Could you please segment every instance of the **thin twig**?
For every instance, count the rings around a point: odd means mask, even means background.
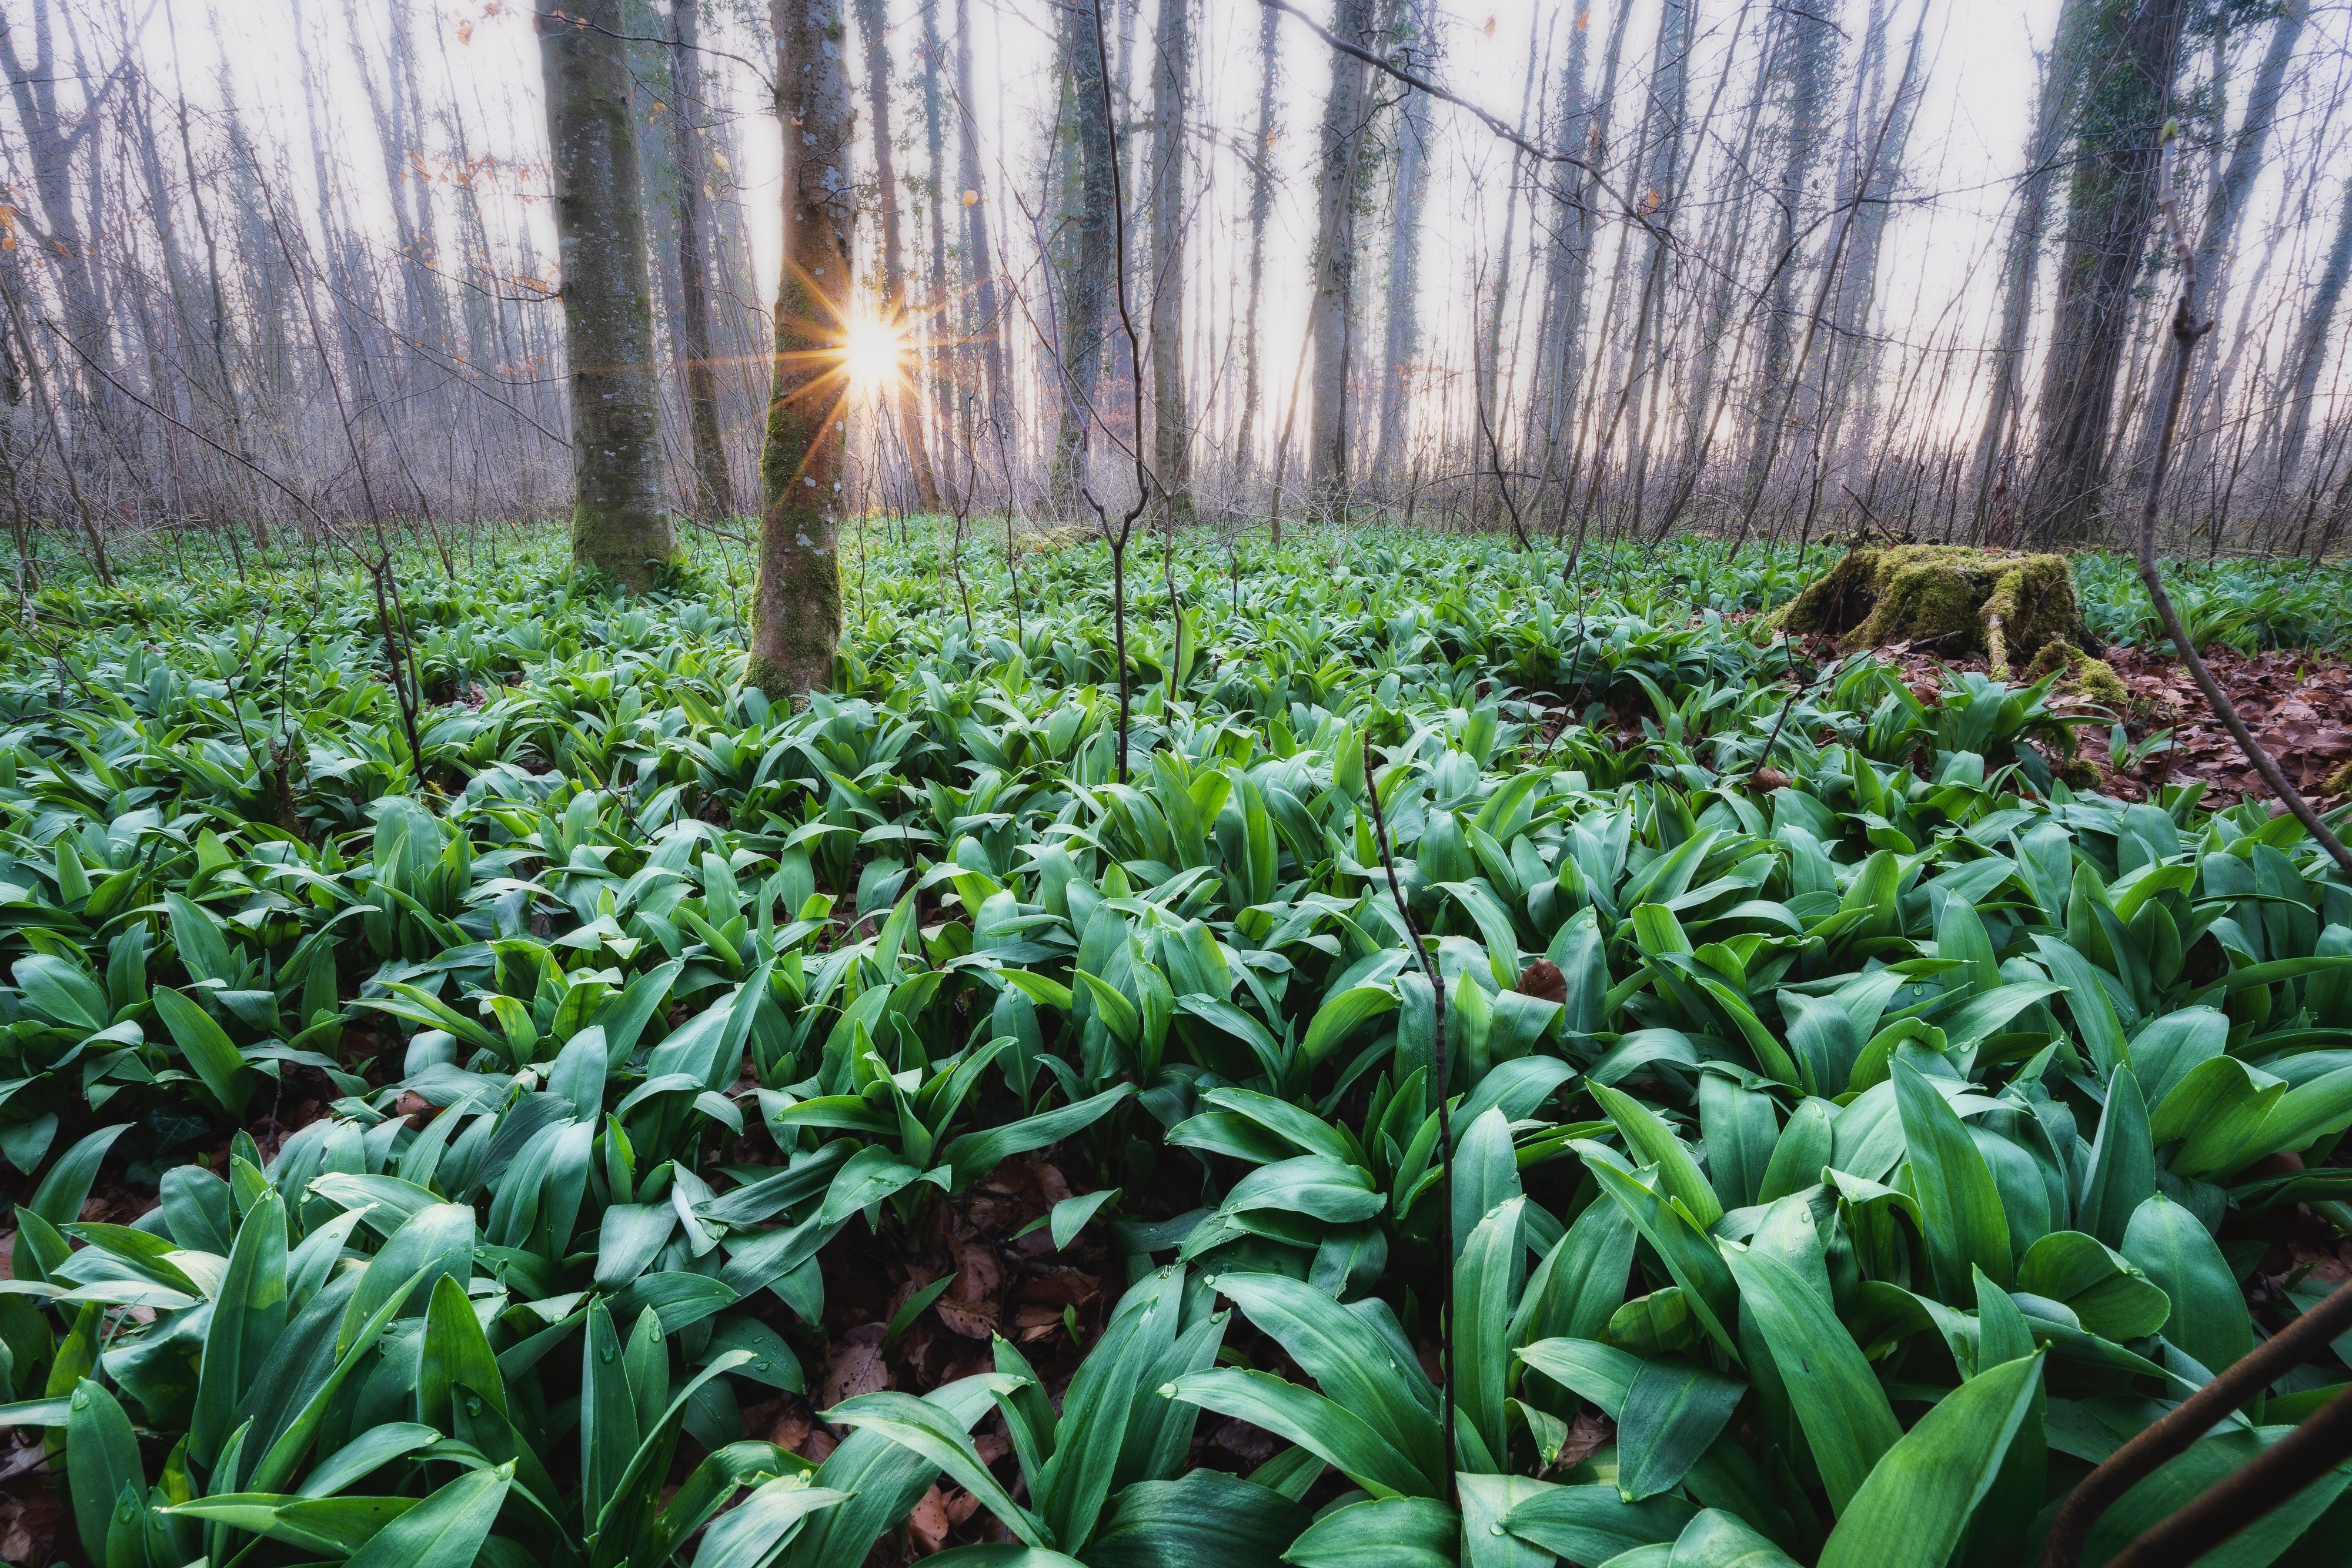
[[[1440,1132],[1439,1232],[1441,1260],[1441,1330],[1438,1338],[1447,1497],[1454,1500],[1456,1445],[1455,1404],[1452,1390],[1454,1362],[1451,1347],[1454,1312],[1454,1242],[1452,1208],[1454,1150],[1448,1090],[1449,1069],[1444,985],[1400,884],[1381,801],[1368,727],[1362,737],[1362,764],[1376,841],[1390,889],[1414,958],[1433,993],[1434,1036],[1432,1070]]]
[[[1133,460],[1137,492],[1134,505],[1123,515],[1115,536],[1108,523],[1108,511],[1082,482],[1079,491],[1096,514],[1113,558],[1115,633],[1119,680],[1118,779],[1124,785],[1129,779],[1131,689],[1125,633],[1124,558],[1135,524],[1150,503],[1153,484],[1142,450],[1143,409],[1142,384],[1143,354],[1128,298],[1125,218],[1117,120],[1110,99],[1111,77],[1098,0],[1089,7],[1101,89],[1101,107],[1110,159],[1116,294],[1121,325],[1129,345],[1134,438],[1129,444]]]
[[[2214,325],[2212,319],[2198,323],[2194,297],[2197,283],[2194,255],[2180,217],[2174,176],[2178,144],[2177,125],[2168,122],[2164,131],[2158,206],[2181,269],[2182,283],[2173,317],[2168,385],[2137,535],[2137,570],[2161,622],[2196,685],[2263,782],[2347,876],[2352,876],[2352,853],[2302,795],[2252,732],[2201,657],[2162,582],[2155,553],[2155,527],[2170,452],[2187,388],[2194,346]]]
[[[2105,1510],[2153,1470],[2184,1451],[2261,1390],[2319,1352],[2352,1324],[2352,1282],[2347,1282],[2218,1375],[2210,1382],[2125,1444],[2081,1481],[2060,1507],[2045,1546],[2041,1568],[2077,1568],[2090,1530]]]
[[[2194,1500],[2151,1527],[2109,1562],[2108,1568],[2171,1568],[2195,1562],[2270,1513],[2352,1454],[2352,1390],[2338,1395],[2294,1430],[2200,1494]]]

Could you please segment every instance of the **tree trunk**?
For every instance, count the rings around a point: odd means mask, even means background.
[[[2110,429],[2122,356],[2134,310],[2133,289],[2154,207],[2160,131],[2169,99],[2186,0],[2141,0],[2137,7],[2111,6],[2088,18],[2085,59],[2106,62],[2084,99],[2075,153],[2055,316],[2042,394],[2042,451],[2025,513],[2034,537],[2055,542],[2091,538],[2099,518],[2112,452]]]
[[[1151,278],[1150,332],[1154,458],[1158,485],[1168,504],[1170,527],[1190,524],[1194,515],[1190,463],[1191,434],[1183,366],[1185,123],[1191,86],[1192,40],[1189,0],[1160,0],[1153,73],[1153,132],[1150,193]]]
[[[1363,63],[1335,49],[1331,55],[1331,82],[1322,122],[1318,163],[1318,227],[1314,256],[1316,284],[1310,303],[1314,361],[1308,466],[1310,506],[1319,514],[1329,515],[1345,508],[1349,488],[1347,394],[1356,297],[1355,218],[1364,163],[1360,152],[1373,101]],[[1331,31],[1342,40],[1368,49],[1376,45],[1372,0],[1338,0]]]
[[[2293,390],[2287,401],[2279,456],[2278,483],[2283,487],[2294,482],[2307,435],[2318,380],[2332,344],[2334,319],[2352,272],[2352,181],[2347,182],[2336,229],[2312,299],[2300,328],[2292,359]]]
[[[904,329],[908,316],[894,151],[890,125],[890,57],[887,40],[884,0],[857,0],[857,21],[863,42],[883,235],[883,319],[895,329]],[[919,406],[908,377],[893,376],[882,390],[893,411],[904,446],[919,509],[929,514],[940,510],[940,497],[922,429]]]
[[[680,305],[677,343],[686,384],[689,433],[700,504],[711,517],[730,517],[737,510],[724,444],[713,356],[709,284],[710,259],[702,202],[708,160],[698,122],[702,94],[697,55],[699,0],[672,0],[673,73],[675,141],[682,165],[675,171]]]
[[[1383,486],[1392,486],[1405,464],[1412,364],[1421,348],[1417,305],[1422,220],[1429,189],[1424,169],[1433,129],[1429,98],[1418,89],[1406,89],[1402,96],[1391,209],[1391,230],[1387,268],[1381,392],[1374,455],[1374,474]],[[1428,0],[1416,0],[1412,6],[1407,42],[1415,48],[1414,64],[1425,70],[1434,67],[1425,54],[1437,47]]]
[[[1984,423],[1978,442],[1976,519],[1981,531],[1995,494],[2005,489],[2011,433],[2021,396],[2021,376],[2027,336],[2032,315],[2039,264],[2050,214],[2051,192],[2059,152],[2083,80],[2083,49],[2095,0],[2064,0],[2053,47],[2044,63],[2024,173],[2020,185],[2018,215],[2012,226],[2004,260],[2000,334],[1991,354],[1991,382]]]
[[[1082,0],[1057,9],[1058,43],[1065,91],[1063,110],[1077,162],[1076,255],[1064,295],[1059,337],[1061,409],[1049,493],[1057,516],[1077,516],[1087,478],[1087,453],[1092,430],[1099,416],[1096,406],[1114,262],[1114,156],[1107,96],[1108,89],[1096,37],[1099,0]]]
[[[646,590],[675,551],[670,518],[662,505],[648,255],[629,79],[619,34],[625,30],[620,0],[574,0],[564,17],[542,13],[538,22],[547,103],[572,404],[571,426],[576,490],[572,533],[574,562],[601,570],[628,590]]]
[[[776,700],[827,684],[842,622],[837,538],[846,454],[843,327],[852,297],[855,219],[854,118],[842,55],[845,31],[839,0],[772,0],[771,16],[778,47],[777,109],[783,128],[783,254],[776,307],[774,373],[762,460],[764,503],[752,642],[744,680]]]
[[[1759,404],[1751,432],[1747,486],[1759,486],[1792,402],[1788,367],[1797,330],[1801,267],[1796,254],[1816,201],[1810,189],[1814,163],[1823,143],[1827,99],[1838,63],[1839,6],[1833,1],[1817,8],[1775,7],[1772,49],[1779,64],[1773,74],[1781,89],[1781,110],[1773,138],[1782,157],[1774,198],[1776,231],[1770,303],[1767,314],[1759,379]]]
[[[963,214],[964,271],[970,292],[965,339],[979,346],[989,418],[1000,436],[1010,440],[1011,405],[1003,361],[1003,330],[986,211],[986,182],[980,152],[971,64],[970,0],[956,0],[956,63],[959,113],[959,165],[962,186],[959,198]]]
[[[1269,6],[1260,6],[1259,57],[1261,77],[1256,132],[1250,150],[1251,180],[1247,213],[1249,230],[1247,299],[1243,338],[1244,360],[1243,409],[1234,444],[1234,463],[1238,466],[1255,467],[1264,376],[1259,327],[1266,229],[1273,200],[1273,144],[1278,134],[1276,91],[1279,75],[1278,32],[1279,12]]]
[[[2308,0],[2288,0],[2273,21],[2270,38],[2247,95],[2244,114],[2229,157],[2208,191],[2197,238],[2194,267],[2200,294],[2200,308],[2210,319],[2218,319],[2225,309],[2238,232],[2266,157],[2269,136],[2275,123],[2286,69],[2310,15]],[[2188,474],[2215,392],[2221,355],[2209,354],[2198,360],[2183,417],[2185,450],[2171,460],[2174,472]],[[2136,455],[2136,478],[2146,474],[2153,462],[2158,409],[2143,421],[2141,439]],[[2227,396],[2226,372],[2219,378],[2221,394]]]
[[[929,267],[921,341],[917,350],[916,387],[929,389],[942,446],[941,465],[947,470],[947,489],[954,489],[953,432],[959,427],[956,390],[942,365],[947,314],[945,184],[945,95],[941,89],[948,61],[939,27],[940,0],[921,0],[922,54],[921,102],[927,159],[923,194],[928,206]]]
[[[1545,298],[1531,406],[1531,424],[1541,433],[1544,476],[1553,476],[1559,441],[1579,377],[1595,225],[1588,200],[1588,173],[1562,162],[1549,171],[1550,202],[1545,224]],[[1575,19],[1569,54],[1561,76],[1554,150],[1590,162],[1594,160],[1595,109],[1585,89],[1591,13],[1581,8]]]

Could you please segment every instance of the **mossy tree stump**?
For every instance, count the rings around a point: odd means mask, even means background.
[[[1774,616],[1771,623],[1792,632],[1830,633],[1852,649],[1904,642],[1924,646],[1947,658],[1983,653],[1996,679],[2011,679],[2012,661],[2030,664],[2051,643],[2083,641],[2083,623],[2069,562],[2057,554],[2021,554],[1961,546],[1916,544],[1853,550]]]

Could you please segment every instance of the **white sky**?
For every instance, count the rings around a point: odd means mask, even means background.
[[[1991,308],[1992,253],[2021,156],[2037,72],[2034,51],[2051,37],[2058,1],[1891,0],[1890,75],[1925,7],[1924,90],[1909,142],[1907,193],[1934,198],[1902,209],[1889,234],[1880,282],[1881,319],[1896,340],[1942,338],[1956,298],[1974,322]],[[389,0],[213,0],[233,45],[224,63],[203,34],[201,0],[142,0],[144,47],[154,63],[167,57],[165,5],[177,6],[182,72],[194,101],[217,100],[225,68],[247,113],[285,143],[296,179],[311,178],[292,31],[301,16],[335,85],[330,153],[360,191],[382,191],[383,176],[348,34],[354,24],[374,36]],[[543,267],[552,267],[551,213],[542,199],[544,144],[536,45],[524,0],[420,0],[412,15],[426,61],[447,55],[450,74],[425,91],[448,90],[464,116],[473,150],[505,164],[490,218],[531,227]],[[1509,150],[1464,114],[1439,104],[1423,272],[1423,325],[1442,341],[1463,341],[1475,287],[1500,235]],[[1020,210],[1005,198],[1004,177],[1035,184],[1038,136],[1054,101],[1052,10],[1043,0],[973,0],[975,67],[996,222],[1019,227]],[[1268,250],[1265,350],[1270,401],[1286,386],[1299,347],[1314,209],[1310,163],[1330,57],[1295,19],[1284,17],[1284,176]],[[1440,79],[1507,120],[1517,119],[1528,72],[1551,46],[1538,102],[1550,101],[1575,13],[1555,0],[1495,0],[1491,6],[1440,10]],[[2244,234],[2268,233],[2289,179],[2306,179],[2315,160],[2340,172],[2347,165],[2343,130],[2330,116],[2343,85],[2345,13],[2324,11],[2305,37],[2313,85],[2290,92],[2276,145],[2301,143],[2301,161],[2273,160]],[[1255,131],[1258,7],[1249,0],[1198,0],[1195,128],[1244,140]],[[1223,330],[1237,304],[1245,182],[1235,158],[1202,144],[1211,188],[1191,234],[1191,300]],[[772,286],[776,248],[778,146],[773,124],[749,69],[714,57],[738,110],[739,173],[764,289]],[[1635,0],[1615,117],[1620,145],[1630,144],[1639,119],[1659,0]],[[1701,45],[1692,71],[1691,115],[1702,113],[1723,68],[1723,46],[1744,0],[1700,0]],[[1745,0],[1747,29],[1717,123],[1720,141],[1743,100],[1770,0]],[[766,64],[741,15],[758,0],[721,0],[739,15],[705,28],[706,46]],[[890,0],[891,40],[904,83],[920,35],[915,0]],[[2331,174],[2300,237],[2305,256],[2325,243],[2341,183]],[[901,137],[917,142],[900,172],[921,171],[918,100],[906,87],[894,108]],[[1153,0],[1139,0],[1135,93],[1146,93]],[[1609,3],[1593,5],[1588,85],[1597,87]],[[1843,0],[1840,13],[1851,50],[1861,35],[1868,0]],[[866,224],[860,239],[868,255],[878,247],[878,225]],[[1528,228],[1523,210],[1517,227],[1522,277]],[[942,28],[953,24],[952,0],[940,0]],[[1843,72],[1832,124],[1845,115]],[[1514,319],[1531,333],[1532,307]]]

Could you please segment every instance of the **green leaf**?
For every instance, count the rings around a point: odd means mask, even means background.
[[[1082,1101],[979,1133],[957,1137],[939,1158],[951,1170],[950,1190],[961,1193],[989,1174],[1005,1158],[1053,1145],[1093,1124],[1135,1090],[1134,1084],[1121,1083]]]
[[[1656,1166],[1663,1197],[1678,1201],[1702,1230],[1712,1226],[1723,1217],[1724,1207],[1686,1146],[1655,1113],[1628,1095],[1596,1082],[1589,1089],[1598,1104],[1619,1130],[1638,1164]]]
[[[1893,1082],[1922,1214],[1923,1229],[1939,1297],[1951,1304],[1973,1300],[1970,1268],[1979,1268],[2005,1287],[2012,1277],[2010,1229],[1998,1185],[1965,1124],[1931,1082],[1906,1061],[1894,1063]]]
[[[1515,1197],[1489,1212],[1464,1240],[1454,1268],[1453,1336],[1454,1396],[1463,1419],[1476,1435],[1487,1456],[1507,1454],[1508,1348],[1505,1333],[1518,1293],[1519,1268],[1525,1251],[1520,1238],[1520,1216],[1526,1198]],[[1465,1463],[1462,1468],[1482,1469],[1486,1466]]]
[[[273,1188],[247,1210],[236,1232],[214,1303],[204,1345],[198,1387],[189,1433],[190,1454],[209,1465],[234,1424],[236,1411],[285,1328],[288,1318],[288,1239],[284,1202]]]
[[[1603,1485],[1549,1486],[1511,1507],[1499,1521],[1504,1531],[1574,1563],[1599,1563],[1644,1545],[1674,1542],[1697,1511],[1678,1496],[1665,1495],[1629,1503],[1613,1486]]]
[[[1055,1251],[1065,1249],[1075,1240],[1105,1204],[1115,1201],[1120,1195],[1120,1188],[1111,1187],[1060,1200],[1055,1203],[1049,1215],[1050,1239]]]
[[[922,1456],[875,1430],[854,1430],[815,1472],[815,1485],[843,1493],[850,1500],[814,1516],[792,1546],[784,1561],[788,1568],[859,1568],[881,1533],[898,1523],[939,1477],[940,1469]],[[964,1431],[991,1408],[992,1394],[1013,1381],[992,1374],[958,1379],[923,1397]]]
[[[218,1023],[198,1005],[169,987],[156,987],[152,997],[158,1014],[194,1072],[216,1100],[234,1117],[241,1117],[253,1086],[253,1073]]]
[[[1407,1457],[1423,1472],[1423,1486],[1416,1495],[1439,1495],[1445,1470],[1437,1391],[1417,1362],[1386,1339],[1362,1313],[1348,1309],[1308,1283],[1278,1274],[1234,1271],[1220,1277],[1214,1284],[1259,1331],[1273,1338],[1334,1402],[1368,1424],[1392,1450]]]
[[[2035,1242],[2020,1265],[2016,1287],[2026,1293],[2063,1302],[2074,1312],[2084,1330],[2121,1343],[2151,1335],[2163,1327],[2172,1309],[2166,1292],[2128,1260],[2082,1231],[2055,1231]]]
[[[372,1427],[313,1466],[299,1490],[300,1496],[311,1499],[329,1498],[354,1482],[362,1479],[387,1462],[439,1440],[442,1435],[430,1426],[403,1422]]]
[[[416,1286],[426,1275],[422,1269],[392,1291],[366,1319],[352,1325],[346,1311],[347,1342],[340,1333],[336,1342],[342,1346],[332,1367],[254,1466],[245,1483],[257,1492],[278,1490],[292,1477],[342,1384],[374,1346]],[[264,1385],[257,1383],[252,1394],[259,1394]],[[355,1291],[350,1301],[355,1306],[360,1297]]]
[[[1370,1019],[1397,1009],[1397,996],[1387,987],[1361,986],[1334,994],[1324,1000],[1310,1021],[1301,1050],[1309,1065],[1321,1062],[1337,1045]]]
[[[1360,1416],[1335,1401],[1264,1372],[1222,1367],[1192,1374],[1175,1381],[1170,1391],[1175,1398],[1247,1421],[1312,1451],[1376,1497],[1431,1497],[1438,1490],[1417,1467]]]
[[[511,1486],[515,1466],[509,1463],[460,1476],[381,1529],[350,1562],[347,1568],[470,1568],[498,1516]]]
[[[1728,1252],[1730,1270],[1738,1282],[1742,1312],[1752,1313],[1822,1478],[1834,1511],[1842,1516],[1879,1459],[1903,1435],[1885,1393],[1851,1335],[1829,1305],[1790,1265],[1767,1253],[1747,1249]]]
[[[1737,1293],[1721,1249],[1714,1239],[1701,1231],[1689,1217],[1612,1163],[1615,1153],[1601,1145],[1580,1143],[1571,1145],[1587,1154],[1586,1165],[1603,1191],[1625,1209],[1642,1236],[1652,1244],[1688,1299],[1693,1312],[1712,1338],[1735,1358],[1739,1354],[1735,1334]]]
[[[117,1527],[115,1500],[127,1486],[142,1498],[148,1487],[132,1427],[115,1396],[98,1382],[83,1377],[71,1393],[67,1423],[66,1464],[79,1534],[94,1561],[106,1562],[115,1548],[110,1536]],[[142,1527],[138,1517],[120,1521],[120,1528],[137,1535]]]
[[[1297,1568],[1454,1568],[1461,1527],[1457,1514],[1438,1500],[1417,1498],[1395,1498],[1351,1503],[1322,1514],[1291,1543],[1281,1558]]]
[[[1620,1419],[1633,1385],[1647,1364],[1633,1353],[1601,1342],[1579,1338],[1559,1337],[1539,1341],[1516,1352],[1526,1364],[1599,1406],[1612,1420]]]
[[[850,1494],[812,1484],[808,1475],[779,1477],[758,1488],[738,1506],[722,1514],[707,1528],[693,1560],[693,1568],[761,1568],[775,1560],[776,1553],[794,1539],[809,1516],[847,1501]]]
[[[1733,1513],[1716,1508],[1700,1511],[1675,1540],[1666,1568],[1800,1568],[1795,1559]]]
[[[1307,1511],[1276,1490],[1213,1469],[1195,1469],[1172,1480],[1141,1480],[1120,1490],[1111,1512],[1086,1546],[1086,1568],[1199,1568],[1212,1563],[1241,1568],[1272,1568],[1307,1521]]]
[[[313,1553],[341,1559],[357,1552],[379,1532],[418,1505],[419,1499],[397,1496],[289,1498],[281,1494],[230,1493],[183,1502],[169,1509],[170,1514],[268,1538]]]
[[[116,1139],[130,1129],[127,1124],[100,1129],[81,1138],[54,1162],[25,1207],[53,1228],[77,1222],[103,1158]]]
[[[2252,1320],[2231,1267],[2213,1239],[2188,1209],[2158,1194],[2148,1197],[2132,1215],[2120,1251],[2169,1298],[2171,1312],[2164,1326],[2165,1337],[2210,1371],[2221,1371],[2252,1349]]]
[[[104,992],[88,974],[63,959],[42,953],[18,957],[14,967],[15,980],[28,1005],[45,1017],[88,1035],[108,1028],[110,1013]]]
[[[2155,1162],[2147,1113],[2136,1075],[2128,1065],[2119,1065],[2111,1076],[2075,1218],[2079,1228],[2110,1248],[2120,1246],[2131,1215],[2155,1186]]]
[[[1722,1431],[1747,1391],[1743,1384],[1687,1364],[1664,1359],[1646,1362],[1633,1382],[1618,1416],[1618,1488],[1623,1500],[1631,1503],[1674,1489]]]
[[[961,1427],[944,1412],[908,1394],[877,1393],[856,1396],[822,1414],[834,1424],[876,1431],[918,1454],[974,1496],[1013,1533],[1029,1545],[1050,1548],[1051,1542],[1039,1518],[1014,1501],[982,1459]]]
[[[2042,1363],[2037,1354],[1982,1372],[1948,1395],[1886,1452],[1843,1510],[1822,1552],[1819,1568],[1941,1568],[1957,1546],[1972,1513],[1995,1483],[2002,1462],[2040,1388]]]
[[[869,1206],[880,1202],[924,1177],[924,1171],[904,1161],[887,1145],[874,1143],[856,1152],[835,1176],[814,1222],[823,1227],[843,1224]]]
[[[425,1423],[446,1427],[451,1401],[460,1388],[472,1390],[504,1414],[509,1410],[505,1384],[494,1354],[463,1286],[451,1275],[444,1274],[435,1281],[426,1312],[417,1386],[418,1408]]]

